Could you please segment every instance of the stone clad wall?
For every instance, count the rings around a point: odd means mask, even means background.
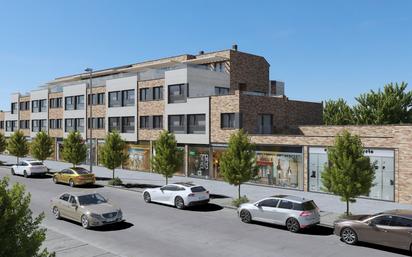
[[[239,99],[239,95],[237,93],[236,95],[214,96],[211,97],[210,102],[210,142],[227,142],[231,134],[235,132],[235,129],[221,129],[221,113],[238,113],[240,109]]]
[[[60,137],[60,138],[63,137],[64,120],[63,118],[64,106],[63,106],[60,108],[50,108],[49,104],[51,103],[49,101],[48,103],[48,108],[49,114],[48,112],[49,119],[61,119],[62,121],[62,128],[60,129],[49,129],[49,131],[48,131],[50,136],[55,138]],[[49,93],[49,99],[63,97],[63,93],[61,92],[57,93]],[[64,102],[62,99],[62,103]]]

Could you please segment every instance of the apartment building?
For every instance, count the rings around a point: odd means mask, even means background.
[[[108,132],[117,130],[128,144],[127,150],[129,158],[124,168],[151,172],[150,157],[156,154],[153,148],[153,143],[164,128],[175,134],[183,161],[177,175],[209,179],[221,179],[219,160],[226,148],[230,135],[241,128],[247,131],[256,145],[257,163],[259,171],[251,182],[255,184],[317,192],[322,190],[320,176],[327,161],[326,149],[331,145],[336,134],[345,129],[360,135],[365,145],[365,152],[377,163],[375,187],[367,197],[375,199],[412,203],[409,190],[405,183],[412,178],[408,162],[410,145],[403,144],[403,133],[411,133],[411,126],[360,126],[348,127],[322,126],[322,103],[290,100],[285,94],[284,83],[269,79],[269,64],[264,57],[238,51],[236,45],[231,49],[194,55],[187,54],[96,71],[91,74],[84,73],[57,78],[26,94],[14,93],[11,97],[10,111],[0,113],[0,131],[8,137],[17,130],[21,129],[30,141],[38,131],[45,131],[55,139],[55,153],[52,159],[61,160],[62,143],[70,131],[79,131],[84,139],[92,138],[92,162],[99,164],[98,152]]]

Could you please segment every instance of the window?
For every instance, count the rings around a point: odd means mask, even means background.
[[[294,210],[303,211],[309,211],[313,210],[317,208],[316,204],[312,201],[306,201],[308,202],[300,203],[293,203],[293,208]]]
[[[143,129],[148,129],[150,128],[149,121],[149,116],[140,116],[140,128]]]
[[[74,97],[70,96],[71,97],[65,97],[65,110],[74,110]]]
[[[187,84],[178,84],[176,85],[169,85],[168,88],[168,102],[171,103],[179,103],[186,102],[186,97],[187,99],[188,92],[185,92],[185,86],[187,85],[187,89],[188,89],[188,85]]]
[[[177,134],[181,134],[185,133],[184,120],[184,115],[169,115],[168,118],[168,130]]]
[[[4,121],[0,121],[0,129],[4,129]]]
[[[39,100],[40,112],[46,112],[47,110],[47,100],[45,99],[41,99],[43,100]]]
[[[163,129],[163,116],[153,116],[153,129]]]
[[[70,132],[74,130],[81,132],[85,131],[84,130],[84,119],[82,118],[77,118],[73,119],[65,119],[65,132]]]
[[[265,207],[267,207],[276,208],[279,201],[280,200],[274,199],[266,199],[264,200],[260,202],[259,202],[258,206]]]
[[[39,101],[37,100],[33,100],[32,103],[32,112],[35,113],[40,112],[39,103]]]
[[[74,119],[65,119],[65,132],[70,132],[74,130],[75,130],[74,121]]]
[[[89,94],[88,97],[88,104],[91,105],[103,105],[104,103],[104,99],[105,93],[98,93],[96,94]]]
[[[30,109],[30,102],[28,101],[23,101],[25,102],[20,102],[20,111],[25,111]]]
[[[221,116],[221,128],[227,129],[230,128],[230,129],[235,128],[235,114],[233,113],[222,113]]]
[[[371,220],[372,224],[376,225],[389,226],[391,222],[392,218],[392,216],[382,215],[384,216],[379,216]]]
[[[41,120],[32,120],[32,132],[46,131],[47,129],[47,123],[46,125],[47,120],[43,119]]]
[[[62,120],[60,119],[50,119],[49,124],[50,129],[61,129],[62,127]]]
[[[56,98],[51,98],[50,101],[49,106],[50,104],[50,108],[61,108],[62,106],[62,98],[60,97]]]
[[[30,120],[20,120],[20,129],[29,129],[30,127]]]
[[[135,132],[134,117],[122,117],[122,133],[133,133]]]
[[[163,86],[159,87],[154,87],[153,90],[153,100],[162,100],[163,98]]]
[[[215,95],[228,95],[229,93],[229,88],[221,87],[215,87]]]
[[[289,201],[285,200],[281,200],[280,204],[279,202],[279,206],[278,208],[288,209],[292,209],[293,207],[293,203]]]
[[[76,125],[75,123],[76,127],[76,130],[80,132],[83,132],[84,130],[84,119],[82,118],[77,118],[76,120],[75,118]]]
[[[109,92],[109,107],[120,107],[122,105],[121,102],[121,91],[115,91],[113,92]]]
[[[84,108],[84,95],[78,95],[80,96],[75,96],[75,109],[78,110],[83,110]]]
[[[6,121],[6,131],[9,132],[9,131],[12,132],[16,130],[17,130],[17,121],[13,120],[14,121]]]
[[[92,118],[92,120],[91,124],[90,121],[91,118],[88,118],[88,128],[99,129],[103,129],[104,127],[104,117],[101,117],[97,118]]]
[[[109,117],[109,132],[115,131],[115,130],[119,132],[121,131],[120,117]]]
[[[13,103],[11,103],[11,114],[15,114],[17,111],[17,103],[15,102]]]
[[[412,227],[412,220],[410,219],[405,218],[401,217],[394,216],[392,217],[391,226],[406,227]]]
[[[152,98],[150,92],[150,88],[144,88],[140,89],[140,101],[148,101],[152,100]]]
[[[260,134],[271,134],[272,132],[272,114],[262,114],[258,115],[258,131],[256,131]]]
[[[69,200],[70,195],[68,194],[63,194],[60,198],[60,200],[67,201]]]
[[[192,115],[188,115],[188,124],[187,133],[192,134],[204,134],[205,132],[205,114],[196,114]]]
[[[135,90],[124,90],[126,91],[122,91],[122,97],[123,95],[122,102],[122,106],[134,106],[135,104]]]

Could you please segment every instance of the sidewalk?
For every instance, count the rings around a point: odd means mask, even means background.
[[[338,196],[322,193],[307,192],[290,189],[285,189],[246,184],[241,186],[241,195],[247,195],[250,201],[255,201],[268,196],[278,194],[288,194],[313,199],[316,203],[322,212],[322,216],[330,216],[327,218],[332,220],[336,217],[345,212],[346,206],[344,202],[341,202]],[[363,199],[357,199],[357,202],[350,205],[350,211],[354,214],[373,213],[393,209],[412,209],[412,205],[377,200]],[[231,198],[236,197],[237,193],[237,188],[222,181],[210,180],[193,178],[187,177],[175,176],[169,180],[170,182],[185,181],[190,181],[203,186],[209,190],[213,194],[227,196]],[[161,186],[165,183],[165,179],[161,175],[154,173],[142,172],[120,169],[116,169],[116,177],[121,178],[124,184],[129,183],[133,183],[157,185]],[[112,178],[112,172],[104,167],[94,166],[93,171],[97,177]],[[45,164],[52,170],[59,170],[72,166],[68,163],[53,161],[45,161]],[[0,155],[0,161],[10,164],[16,163],[16,158],[12,156]],[[217,201],[226,201],[227,199],[220,199]],[[85,164],[84,168],[89,168]]]
[[[111,253],[78,240],[62,234],[54,230],[47,228],[46,235],[46,240],[44,241],[42,246],[47,249],[50,253],[55,252],[57,257],[62,257],[66,256],[75,257],[97,257],[95,256],[104,257],[114,257],[118,256]]]

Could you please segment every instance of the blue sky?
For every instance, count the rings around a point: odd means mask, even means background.
[[[5,1],[1,1],[0,20],[0,109],[9,110],[9,94],[16,91],[26,92],[56,77],[82,72],[85,67],[99,69],[185,53],[196,54],[199,50],[210,51],[230,48],[233,43],[238,43],[239,50],[264,56],[271,65],[270,78],[286,81],[286,94],[292,99],[319,101],[343,97],[353,104],[355,96],[372,89],[378,89],[388,82],[404,81],[412,83],[412,1],[405,0],[389,1],[240,1],[121,1],[90,0],[86,1]]]

